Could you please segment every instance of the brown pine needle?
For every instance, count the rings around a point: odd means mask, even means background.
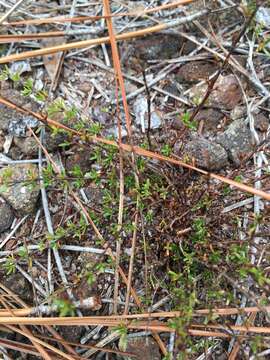
[[[158,153],[151,151],[149,151],[137,146],[133,146],[129,144],[122,144],[122,149],[127,152],[150,158],[177,165],[187,169],[192,170],[207,176],[209,178],[217,179],[222,182],[232,186],[240,190],[260,197],[267,200],[270,200],[270,193],[252,187],[238,182],[226,177],[212,173],[206,171],[197,167],[171,157],[164,156]],[[0,96],[0,103],[16,110],[22,113],[31,115],[47,125],[61,129],[65,130],[71,134],[78,136],[85,140],[95,143],[110,145],[118,148],[119,146],[117,142],[100,137],[96,136],[91,136],[87,135],[82,132],[72,129],[56,121],[43,116],[40,114],[20,107],[8,100]]]
[[[53,17],[42,19],[35,19],[9,22],[2,23],[6,26],[30,25],[50,24],[55,23],[76,22],[93,21],[97,21],[103,19],[113,18],[118,17],[126,17],[141,16],[163,10],[167,10],[178,6],[193,2],[193,0],[182,0],[167,4],[144,10],[125,13],[120,13],[108,15],[94,16],[90,16],[68,17]]]
[[[99,45],[111,42],[110,41],[110,36],[92,39],[70,43],[36,50],[23,52],[23,53],[4,56],[0,59],[0,64],[3,64],[15,61],[51,54],[59,52],[66,51],[74,49],[79,49],[87,47],[94,45]],[[193,14],[187,18],[183,17],[183,18],[171,21],[167,23],[157,25],[143,29],[126,33],[120,34],[115,36],[116,40],[125,40],[133,38],[139,37],[157,32],[173,27],[178,26],[188,21],[191,21],[198,17],[199,17],[208,13],[208,10],[204,10]]]

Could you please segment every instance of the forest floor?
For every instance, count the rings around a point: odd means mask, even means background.
[[[3,359],[141,359],[145,360],[178,359],[268,359],[270,352],[269,334],[270,286],[269,269],[270,192],[269,165],[270,5],[266,2],[221,0],[215,1],[122,0],[97,2],[84,0],[34,1],[0,1],[0,333],[0,353]]]

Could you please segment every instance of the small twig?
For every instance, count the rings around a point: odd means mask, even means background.
[[[137,234],[138,221],[139,201],[139,195],[137,198],[136,211],[134,223],[134,230],[132,240],[131,254],[129,263],[128,280],[127,291],[125,303],[124,314],[126,314],[128,313],[130,297],[131,289],[132,278],[133,268],[135,253],[136,244]]]
[[[144,83],[147,99],[147,111],[148,119],[147,136],[149,148],[151,151],[152,146],[151,145],[150,130],[151,132],[151,97],[150,92],[148,87],[147,82],[145,71],[144,68],[142,72]]]

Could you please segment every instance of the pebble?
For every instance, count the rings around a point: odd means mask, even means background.
[[[14,219],[14,215],[11,208],[7,202],[1,198],[0,199],[0,233],[1,233],[9,229],[12,224]]]
[[[220,145],[202,138],[198,138],[187,143],[184,149],[184,154],[191,160],[194,158],[196,162],[196,166],[197,166],[210,171],[215,170],[219,170],[225,167],[228,162],[228,158],[226,150]]]
[[[31,214],[34,211],[39,194],[39,184],[35,180],[38,176],[38,172],[36,166],[32,164],[18,164],[14,165],[10,165],[1,169],[0,170],[0,193],[3,198],[9,203],[18,214],[23,215]]]
[[[250,153],[254,150],[254,146],[250,129],[248,127],[244,119],[238,119],[231,123],[227,129],[223,134],[217,136],[216,141],[219,144],[224,148],[225,148],[228,153],[230,159],[235,165],[239,166],[244,158]]]
[[[261,132],[265,132],[267,131],[270,124],[269,122],[269,118],[266,117],[263,113],[259,113],[259,114],[252,115],[254,116],[254,121],[255,129],[261,131]]]
[[[75,166],[79,166],[82,172],[84,173],[90,171],[91,165],[93,161],[89,159],[91,156],[90,149],[85,149],[87,148],[75,146],[70,150],[65,162],[65,168],[68,172],[73,170]]]
[[[204,121],[204,125],[203,129],[207,131],[216,131],[221,121],[224,117],[223,113],[215,109],[209,108],[207,109],[203,109],[195,116],[195,120],[199,122],[202,121]]]
[[[31,284],[19,273],[11,274],[7,276],[0,272],[0,278],[4,285],[13,292],[20,297],[21,300],[28,302],[30,302],[32,299],[33,294],[32,293]]]
[[[177,81],[182,82],[182,81],[189,82],[193,82],[201,80],[205,80],[209,78],[218,68],[218,64],[204,61],[193,61],[187,63],[181,67],[175,77]]]
[[[242,92],[239,84],[235,76],[231,74],[231,75],[224,76],[220,75],[214,86],[214,88],[212,91],[205,104],[205,106],[212,107],[219,109],[231,110],[235,108],[235,107],[242,99]],[[203,84],[198,86],[194,86],[191,90],[190,94],[190,98],[196,103],[201,102],[205,95],[207,90],[208,86],[207,84]]]

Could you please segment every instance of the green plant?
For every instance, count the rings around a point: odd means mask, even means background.
[[[102,125],[99,123],[93,122],[89,128],[87,128],[87,132],[91,135],[94,136],[92,135],[97,135],[101,132],[102,128]]]
[[[11,71],[7,65],[5,65],[3,70],[1,71],[0,76],[0,81],[4,81],[9,79],[16,83],[20,81],[21,77],[20,76],[20,69],[17,69],[19,70],[15,72],[11,72]]]
[[[42,169],[42,175],[45,188],[46,187],[48,187],[52,185],[54,176],[54,172],[52,164],[49,162],[46,167]]]
[[[48,242],[51,247],[51,248],[55,248],[59,247],[59,242],[62,238],[66,236],[66,230],[62,227],[58,227],[55,231],[55,233],[53,234],[48,233],[46,237]]]
[[[228,253],[226,257],[227,262],[230,262],[237,265],[244,265],[249,263],[248,254],[248,248],[247,244],[232,244],[229,249]]]
[[[86,277],[88,285],[91,286],[96,282],[96,278],[95,274],[91,271],[87,271],[86,273]]]
[[[76,178],[73,182],[73,185],[78,189],[83,187],[85,182],[84,181],[84,176],[82,171],[79,165],[75,164],[77,165],[74,165],[71,171],[71,174]]]
[[[182,115],[181,120],[185,126],[191,130],[196,130],[197,128],[197,124],[196,120],[192,120],[191,122],[190,117],[190,113],[188,112],[186,112]]]
[[[61,299],[54,299],[52,304],[56,307],[58,312],[61,317],[70,316],[74,316],[75,314],[75,307],[69,300]]]
[[[170,145],[169,144],[165,144],[161,147],[161,151],[162,155],[169,157],[171,155],[172,151],[172,149]]]
[[[27,259],[28,255],[27,248],[25,246],[21,246],[18,250],[18,256],[23,259]]]
[[[193,243],[204,243],[206,240],[208,233],[206,226],[205,219],[200,217],[195,219],[194,220],[192,226],[193,232],[191,236],[191,239]]]
[[[141,185],[140,192],[140,194],[143,200],[144,199],[151,197],[152,193],[151,192],[151,185],[150,180],[148,177],[145,182]]]
[[[1,70],[0,75],[0,81],[4,81],[9,79],[9,75],[10,73],[9,69],[7,65],[4,65],[4,68]]]
[[[85,179],[89,179],[93,181],[96,184],[100,184],[101,179],[100,178],[100,174],[97,170],[93,169],[92,170],[84,174]]]
[[[39,102],[45,102],[48,96],[48,94],[45,90],[42,90],[38,91],[35,95],[35,100]]]
[[[10,275],[15,273],[16,271],[16,261],[15,259],[12,255],[7,257],[5,263],[4,262],[3,267],[7,275]]]
[[[119,336],[120,336],[119,343],[119,348],[123,351],[125,351],[127,347],[127,327],[124,325],[120,325],[118,326],[113,328],[114,331],[118,332]]]
[[[25,81],[25,82],[23,86],[23,90],[21,92],[22,96],[27,97],[29,97],[33,92],[33,79],[29,78]]]
[[[70,220],[67,223],[67,229],[66,231],[68,235],[74,238],[81,240],[84,234],[86,233],[88,224],[83,216],[81,216],[78,222],[74,222]]]

